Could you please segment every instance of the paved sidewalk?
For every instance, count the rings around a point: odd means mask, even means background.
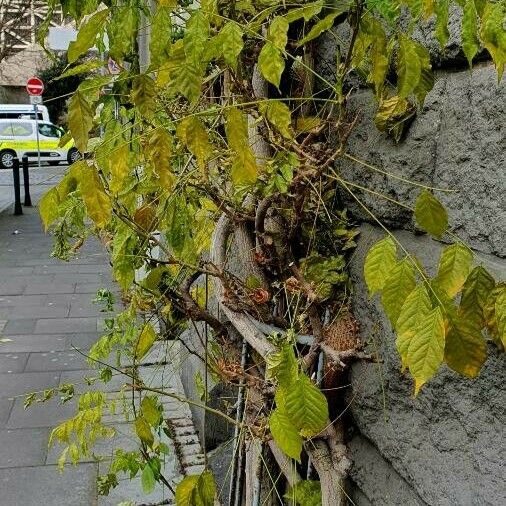
[[[107,473],[107,461],[98,462],[93,460],[69,467],[60,475],[56,467],[58,452],[47,447],[48,436],[55,425],[75,414],[75,401],[61,406],[57,399],[43,404],[36,404],[27,410],[23,408],[24,394],[75,381],[77,391],[88,389],[82,382],[83,375],[92,376],[83,358],[73,347],[85,350],[97,339],[102,326],[100,309],[91,302],[98,288],[114,288],[106,255],[98,243],[88,242],[79,253],[79,258],[69,263],[50,258],[53,238],[43,233],[36,208],[24,208],[24,216],[0,215],[0,335],[12,341],[0,344],[0,506],[67,506],[114,505],[127,500],[155,503],[171,497],[166,491],[144,497],[139,492],[139,482],[126,479],[107,497],[97,497],[96,475]],[[181,475],[201,471],[202,456],[188,406],[167,399],[165,406],[165,416],[170,419],[183,446],[170,454],[163,473],[176,481]],[[144,367],[141,374],[147,384],[183,392],[178,376],[169,368]],[[115,445],[127,450],[136,448],[130,425],[120,425],[124,418],[119,414],[109,420],[119,431],[114,441],[99,444],[98,454],[108,456]],[[160,345],[149,356],[151,363],[167,356],[167,350]],[[121,377],[115,377],[105,388],[117,392],[126,381]]]

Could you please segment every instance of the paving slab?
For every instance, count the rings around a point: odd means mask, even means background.
[[[27,281],[23,280],[15,279],[10,279],[6,281],[4,280],[0,281],[0,296],[9,295],[18,295],[23,294],[27,284]]]
[[[48,287],[48,283],[33,282],[27,285],[25,283],[25,288],[22,293],[29,295],[30,294],[46,294],[50,291],[52,293],[57,293],[62,294],[69,293],[73,293],[75,289],[75,283],[69,281],[65,282],[52,282]]]
[[[13,373],[22,372],[26,365],[28,358],[29,353],[0,353],[0,373]]]
[[[41,391],[45,389],[54,387],[58,385],[60,377],[59,372],[26,372],[22,373],[6,373],[0,374],[0,397],[9,397],[23,396],[28,393],[37,391]]]
[[[50,432],[50,428],[31,428],[29,429],[8,429],[0,430],[0,468],[44,465],[48,451],[48,441]]]
[[[40,335],[29,334],[15,335],[8,334],[4,331],[2,336],[11,340],[1,344],[1,351],[6,353],[17,352],[38,352],[63,350],[67,349],[67,339],[73,334],[62,334]]]
[[[33,334],[35,330],[35,326],[37,321],[36,319],[28,318],[24,318],[22,319],[8,320],[3,330],[3,334],[8,335]]]
[[[89,350],[93,344],[97,341],[100,335],[99,333],[78,333],[74,334],[68,334],[66,344],[66,349],[70,350],[76,348],[85,351]]]
[[[33,333],[38,334],[51,334],[55,333],[60,334],[62,333],[97,332],[97,317],[79,317],[77,318],[48,318],[36,320],[34,327]],[[5,331],[6,335],[8,333],[6,329]]]
[[[59,473],[57,467],[49,465],[32,467],[20,467],[0,470],[0,478],[1,502],[2,506],[97,506],[96,480],[97,476],[97,464],[86,463],[75,466],[66,466],[64,473]]]
[[[44,304],[31,305],[25,304],[18,305],[0,308],[0,319],[17,320],[30,318],[35,319],[62,317],[68,316],[70,308],[69,304],[48,305]]]
[[[12,406],[6,427],[10,429],[17,428],[53,428],[65,420],[73,417],[76,413],[76,405],[74,400],[68,402],[62,405],[57,397],[43,403],[34,403],[27,409],[24,408],[24,398],[17,398]]]
[[[4,428],[6,425],[10,415],[14,401],[10,399],[5,398],[5,399],[0,398],[0,429]]]
[[[49,352],[30,353],[26,364],[25,371],[29,372],[34,371],[52,371],[75,370],[81,370],[86,369],[87,366],[85,357],[76,351],[53,351]]]

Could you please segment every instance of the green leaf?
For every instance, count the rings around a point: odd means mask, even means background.
[[[465,55],[471,68],[473,59],[480,49],[480,44],[478,36],[478,19],[474,0],[467,0],[463,9],[462,28],[461,26],[462,47]]]
[[[71,41],[68,48],[67,58],[69,63],[73,63],[82,55],[95,45],[95,43],[98,33],[102,30],[110,11],[106,8],[96,13],[80,28],[75,41]]]
[[[298,367],[292,344],[286,344],[278,351],[269,354],[266,358],[266,379],[276,379],[281,387],[289,388],[290,385],[297,379]]]
[[[153,471],[149,463],[146,463],[142,472],[141,479],[142,489],[145,494],[149,494],[154,491],[156,482]]]
[[[473,260],[473,254],[468,248],[461,244],[457,243],[444,248],[440,258],[438,272],[434,280],[435,284],[448,294],[452,298],[456,296],[464,284],[470,271]]]
[[[449,11],[449,0],[438,0],[435,5],[436,22],[435,29],[435,35],[442,49],[444,49],[448,41],[449,37],[448,23]]]
[[[142,417],[138,417],[134,423],[137,436],[138,436],[141,441],[149,446],[152,446],[154,442],[154,437],[151,430],[149,423]]]
[[[132,5],[123,5],[125,6],[114,9],[112,18],[107,27],[107,31],[109,42],[109,55],[118,63],[122,63],[126,56],[132,51],[138,30],[139,18],[139,14],[140,10]]]
[[[112,206],[109,196],[105,192],[104,187],[95,167],[88,165],[88,161],[83,160],[73,163],[73,171],[75,174],[79,173],[79,186],[81,194],[87,210],[88,215],[95,223],[98,228],[103,228],[109,224],[111,218]]]
[[[284,497],[288,500],[290,505],[307,506],[321,506],[322,502],[322,494],[320,482],[315,480],[301,480],[290,487]]]
[[[206,131],[199,119],[193,116],[183,118],[177,129],[177,135],[190,151],[196,158],[198,167],[204,172],[206,166],[206,162],[212,154],[212,145],[211,145]]]
[[[495,281],[485,268],[481,266],[476,266],[470,273],[465,282],[462,291],[459,309],[459,313],[464,320],[472,320],[480,325],[480,329],[484,326],[485,322],[484,312],[487,300],[495,285]]]
[[[289,24],[286,18],[282,16],[277,16],[273,18],[273,19],[269,27],[267,35],[267,40],[271,42],[275,47],[281,51],[284,51],[288,40],[288,32]]]
[[[293,134],[291,128],[291,112],[288,106],[279,100],[267,100],[259,104],[259,109],[261,113],[279,132],[284,138],[289,139],[293,138]]]
[[[58,218],[59,214],[59,209],[60,199],[58,194],[58,190],[54,187],[44,194],[39,203],[39,213],[41,217],[44,227],[45,231],[47,231],[48,227]]]
[[[171,15],[172,7],[160,4],[159,4],[151,20],[150,49],[150,65],[157,68],[166,61],[168,60],[172,36],[172,26]]]
[[[334,21],[337,17],[344,13],[348,11],[349,8],[347,4],[346,6],[341,5],[340,7],[336,7],[332,12],[322,19],[315,24],[310,30],[307,35],[302,38],[297,44],[299,47],[306,44],[310,41],[317,38],[324,32],[328,31],[333,27]]]
[[[504,21],[506,13],[506,4],[502,2],[493,3],[488,1],[485,6],[481,20],[481,27],[480,34],[483,44],[490,54],[498,72],[498,81],[501,81],[506,63],[506,31],[504,28]]]
[[[421,63],[416,50],[414,41],[403,35],[399,34],[399,41],[398,64],[397,68],[398,74],[398,95],[402,98],[407,98],[414,90],[418,84],[421,74]]]
[[[162,420],[162,415],[159,410],[157,401],[156,397],[152,396],[146,396],[142,399],[141,406],[141,412],[143,417],[148,423],[150,425],[155,428],[159,426]]]
[[[68,109],[68,124],[77,148],[81,153],[85,153],[87,150],[88,136],[93,124],[93,112],[88,102],[82,92],[78,90],[75,92],[70,101]]]
[[[136,360],[140,360],[152,347],[156,339],[156,334],[151,324],[147,323],[143,328],[138,338],[135,348],[135,356]]]
[[[294,381],[284,393],[284,407],[288,417],[304,437],[311,437],[323,430],[328,422],[328,407],[326,398],[322,393],[311,381],[307,376],[301,374],[298,379]]]
[[[481,325],[475,320],[464,317],[460,317],[457,319],[451,320],[451,324],[446,337],[445,350],[445,360],[449,367],[461,374],[470,378],[475,378],[479,373],[487,357],[487,345],[481,333]]]
[[[194,12],[186,24],[186,29],[183,41],[185,55],[188,63],[199,66],[202,64],[202,56],[204,55],[205,47],[209,37],[210,29],[209,19],[200,8]]]
[[[282,451],[291,458],[292,458],[300,462],[300,453],[301,455],[303,441],[297,429],[293,424],[288,416],[278,407],[271,414],[269,418],[269,428],[274,440]]]
[[[227,111],[225,128],[228,142],[230,147],[235,153],[232,163],[231,177],[235,184],[245,184],[256,182],[258,171],[255,156],[249,144],[248,128],[246,116],[236,108],[232,108]]]
[[[187,476],[177,485],[175,494],[176,506],[214,506],[214,500],[216,492],[216,487],[213,476],[210,471],[205,471],[200,475],[193,475]]]
[[[155,110],[155,100],[156,94],[155,83],[152,78],[145,74],[141,74],[133,78],[132,93],[132,100],[142,116],[148,119],[153,117]]]
[[[69,68],[61,74],[53,79],[53,81],[61,80],[73,76],[88,73],[99,68],[101,68],[106,64],[100,60],[93,60],[80,64],[73,67]]]
[[[238,58],[244,46],[243,37],[243,31],[240,25],[233,21],[228,21],[223,27],[219,35],[219,39],[224,60],[229,66],[235,70],[237,68]]]
[[[323,7],[323,0],[322,0],[299,7],[295,8],[289,11],[285,16],[289,23],[291,23],[299,19],[303,18],[307,22],[320,13]]]
[[[396,347],[401,359],[403,369],[408,366],[408,351],[412,340],[418,327],[424,320],[430,312],[432,308],[431,300],[426,287],[423,283],[415,288],[406,298],[405,302],[402,304],[400,312],[396,322],[395,329],[397,333],[396,343]]]
[[[264,78],[279,89],[281,77],[285,67],[285,62],[281,52],[273,43],[268,41],[261,50],[258,59],[258,66],[261,73]]]
[[[443,316],[440,308],[438,306],[422,319],[415,328],[409,346],[407,358],[408,367],[415,380],[415,397],[420,389],[427,381],[433,377],[439,368],[444,358],[445,338],[445,329]]]
[[[397,263],[396,254],[397,247],[393,239],[389,235],[373,245],[366,255],[364,267],[364,277],[369,291],[369,295],[372,296],[378,291],[383,289],[386,281],[390,275],[392,270]]]
[[[431,194],[428,190],[424,189],[418,197],[415,205],[414,214],[418,226],[423,230],[438,238],[440,238],[446,230],[448,226],[448,216],[446,210],[439,200]]]
[[[499,310],[499,316],[504,313],[504,307],[497,307],[497,300],[504,300],[504,294],[506,291],[506,282],[501,282],[492,289],[486,301],[483,312],[487,329],[494,340],[498,343],[501,343],[505,349],[506,345],[504,335],[501,335],[499,329],[499,319],[497,310]]]
[[[412,260],[408,258],[404,258],[392,270],[384,285],[381,297],[381,301],[385,311],[390,320],[391,324],[395,328],[397,320],[401,311],[402,306],[409,294],[414,290],[416,285],[415,272],[415,267]]]
[[[135,240],[130,229],[126,227],[122,227],[124,228],[116,230],[113,240],[111,260],[112,260],[114,278],[118,283],[122,289],[126,291],[134,281],[135,275],[134,263],[132,259],[134,254],[133,248],[135,244]]]

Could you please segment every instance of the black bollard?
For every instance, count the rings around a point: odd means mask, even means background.
[[[20,185],[19,162],[19,160],[16,156],[13,160],[13,170],[14,190],[15,200],[14,215],[19,215],[23,214],[22,207],[21,208]]]
[[[32,206],[29,184],[29,173],[28,158],[26,155],[22,157],[23,176],[24,182],[24,205],[27,206]]]

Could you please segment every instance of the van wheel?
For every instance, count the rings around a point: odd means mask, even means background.
[[[71,148],[68,152],[67,159],[69,165],[71,165],[72,164],[80,159],[81,159],[81,155],[79,151],[75,148]]]
[[[10,169],[13,167],[14,161],[15,156],[16,158],[16,154],[14,151],[10,150],[4,150],[0,152],[0,168],[5,169]]]

